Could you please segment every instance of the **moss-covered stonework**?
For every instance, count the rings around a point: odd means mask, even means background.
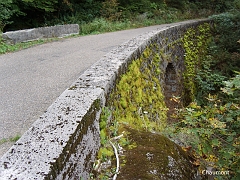
[[[166,138],[155,133],[160,131],[167,125],[167,121],[175,121],[172,117],[176,109],[184,103],[194,98],[195,88],[194,80],[198,66],[200,63],[201,55],[205,53],[210,37],[210,28],[209,24],[204,24],[197,27],[191,27],[183,31],[178,32],[183,37],[170,35],[168,39],[164,33],[163,39],[146,47],[139,57],[131,62],[126,73],[121,76],[115,88],[111,94],[107,105],[110,112],[108,120],[103,122],[105,129],[101,129],[102,148],[100,148],[98,157],[103,161],[111,161],[113,165],[116,160],[111,145],[107,142],[122,134],[121,138],[113,142],[118,146],[127,150],[121,157],[121,172],[119,176],[120,179],[132,179],[136,178],[151,179],[193,179],[194,173],[192,169],[190,161],[186,154],[175,144]],[[99,170],[104,173],[100,175],[103,179],[114,176],[114,170],[108,167],[115,167],[110,165],[104,170]],[[171,162],[175,165],[170,167]]]
[[[109,108],[104,108],[100,120],[100,127],[101,147],[98,154],[98,157],[103,164],[110,160],[113,164],[115,160],[111,145],[108,141],[116,136],[123,134],[124,136],[116,143],[119,143],[121,147],[128,149],[135,147],[136,146],[132,142],[128,140],[129,131],[125,127],[129,128],[148,131],[159,131],[166,126],[167,113],[168,109],[166,107],[162,91],[160,79],[163,74],[160,69],[161,59],[162,58],[159,52],[159,48],[157,45],[153,45],[145,49],[140,58],[136,59],[129,65],[128,70],[120,79],[109,99]],[[102,178],[99,179],[104,179],[104,177],[110,177],[113,171],[107,168],[102,169],[102,174],[96,175]],[[109,173],[109,176],[105,175]]]
[[[183,95],[184,103],[186,104],[194,100],[196,91],[195,80],[197,69],[201,68],[201,62],[202,58],[206,55],[207,51],[208,44],[211,39],[211,34],[210,25],[207,23],[198,26],[198,28],[190,28],[185,34],[183,40],[183,44],[185,51],[185,56],[184,61],[186,70],[185,70],[183,74],[184,80],[184,88]]]
[[[127,72],[121,78],[119,82],[116,87],[116,90],[111,95],[110,105],[112,112],[112,120],[115,121],[115,120],[120,124],[124,124],[137,129],[144,129],[150,131],[160,131],[166,124],[166,113],[168,109],[166,107],[160,81],[160,78],[162,73],[160,67],[161,60],[160,55],[157,50],[157,45],[153,45],[150,47],[146,48],[141,57],[133,61],[129,67]]]
[[[155,179],[164,180],[168,180],[172,179],[177,180],[187,180],[194,179],[195,169],[191,163],[188,154],[180,147],[171,141],[167,138],[161,135],[156,133],[144,132],[132,129],[128,129],[129,133],[130,131],[129,139],[136,144],[136,148],[131,149],[124,152],[125,157],[126,161],[126,165],[122,167],[117,179],[136,180],[140,179],[145,180],[151,180]]]

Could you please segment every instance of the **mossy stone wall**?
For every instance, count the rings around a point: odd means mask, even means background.
[[[185,98],[188,100],[194,98],[194,91],[188,91],[194,89],[194,76],[202,55],[206,52],[207,43],[210,36],[210,26],[207,22],[203,24],[191,24],[192,26],[187,26],[170,28],[152,36],[137,53],[133,53],[125,65],[124,71],[121,71],[122,74],[117,77],[116,84],[113,88],[108,99],[100,120],[100,131],[101,147],[99,151],[96,167],[100,167],[108,161],[114,162],[114,153],[111,146],[112,140],[126,151],[136,148],[139,144],[141,140],[133,140],[131,137],[132,130],[154,133],[160,133],[167,125],[170,122],[176,121],[173,115],[179,106],[183,106]],[[99,174],[94,171],[95,176],[108,178],[113,176],[111,168],[96,170]],[[130,160],[123,158],[126,154],[121,157],[121,162],[127,162]],[[138,172],[139,177],[146,172]],[[161,149],[161,143],[155,148]],[[116,137],[121,137],[120,140],[116,140]],[[169,151],[174,151],[170,147]],[[145,144],[146,148],[150,145]],[[166,153],[161,155],[168,156]],[[186,167],[184,171],[190,168]],[[136,157],[139,156],[135,153]]]
[[[109,106],[113,113],[113,118],[119,122],[123,122],[135,127],[150,130],[160,130],[166,126],[166,119],[172,121],[176,120],[172,116],[177,108],[186,102],[194,99],[195,84],[194,80],[200,59],[206,51],[207,43],[209,42],[210,34],[210,25],[207,23],[196,25],[195,26],[172,28],[162,32],[151,38],[151,44],[147,45],[143,52],[139,53],[130,64],[126,73],[121,76],[115,90],[111,95]]]

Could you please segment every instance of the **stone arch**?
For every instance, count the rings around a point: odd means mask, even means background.
[[[173,98],[176,97],[180,97],[182,92],[181,82],[179,76],[178,78],[177,69],[175,66],[172,62],[169,62],[166,68],[165,73],[164,86],[165,84],[164,91],[165,101],[166,105],[169,109],[168,114],[167,112],[168,119],[171,123],[172,122],[177,120],[172,117],[175,111],[175,108],[179,107],[180,103],[181,104],[180,100],[181,102],[180,98]]]

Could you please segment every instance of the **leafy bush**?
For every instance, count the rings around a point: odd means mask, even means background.
[[[171,7],[177,8],[183,10],[185,9],[187,4],[187,0],[167,0],[165,1],[168,6]]]
[[[238,12],[231,12],[233,13],[227,12],[229,13],[225,13],[217,15],[211,16],[211,19],[214,20],[215,26],[213,33],[214,33],[214,43],[210,46],[209,51],[209,53],[211,57],[211,64],[210,69],[220,72],[223,75],[228,77],[232,77],[234,75],[234,71],[240,71],[240,45],[239,41],[240,33],[240,13]]]
[[[97,18],[92,21],[93,22],[81,24],[81,35],[92,34],[96,34],[106,32],[110,32],[124,29],[128,29],[128,28],[132,27],[132,26],[130,21],[116,22],[109,21],[103,18]]]
[[[198,1],[200,0],[192,0],[189,2],[194,2],[200,9],[204,9],[205,8],[210,9],[216,13],[220,13],[228,11],[234,7],[234,5],[233,0],[217,0],[213,1],[205,0]]]
[[[227,12],[222,14],[216,15],[210,17],[215,23],[216,24],[215,33],[216,36],[215,40],[217,44],[221,49],[225,49],[230,52],[236,52],[240,53],[240,43],[236,42],[239,40],[240,34],[240,12],[235,13],[231,13]]]
[[[224,81],[225,87],[220,89],[222,90],[222,91],[230,96],[230,101],[237,103],[239,103],[240,101],[240,73],[237,74],[239,75],[235,75],[237,76],[231,79],[233,80],[228,81]]]
[[[225,82],[225,87],[221,90],[231,96],[232,102],[222,103],[222,101],[215,96],[208,95],[207,99],[209,104],[203,107],[199,106],[196,102],[191,103],[188,107],[184,108],[180,113],[180,117],[183,119],[176,125],[176,133],[184,133],[188,136],[193,137],[188,145],[192,146],[195,151],[195,159],[200,159],[202,163],[205,167],[199,167],[202,168],[206,168],[206,166],[210,166],[214,167],[219,170],[230,171],[231,178],[236,179],[240,179],[240,172],[239,168],[240,160],[239,148],[240,140],[239,133],[240,135],[240,106],[239,102],[240,94],[240,75],[236,75],[233,79]]]
[[[223,87],[223,81],[226,80],[226,77],[218,73],[213,73],[213,71],[209,70],[201,70],[197,73],[196,77],[197,91],[196,97],[197,101],[200,105],[207,103],[207,100],[201,97],[205,97],[209,94],[214,94],[218,93],[221,87]]]
[[[12,16],[16,14],[17,15],[22,14],[21,11],[20,11],[18,6],[16,6],[16,4],[12,1],[14,0],[3,0],[5,1],[0,1],[0,13],[1,11],[0,16],[0,32],[2,32],[4,27],[8,24],[14,23],[13,22],[11,19]]]
[[[0,13],[1,11],[0,16],[0,31],[1,33],[6,22],[6,20],[10,18],[12,14],[11,9],[10,11],[9,6],[11,1],[7,0],[9,1],[4,1],[2,2],[1,0],[0,5]]]
[[[118,7],[119,3],[116,1],[118,0],[107,0],[102,3],[101,15],[108,20],[113,21],[115,21],[120,20],[121,16],[121,10],[119,10],[119,5]]]

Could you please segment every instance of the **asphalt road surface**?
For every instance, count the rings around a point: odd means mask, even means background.
[[[56,99],[62,92],[66,89],[89,67],[114,48],[123,43],[143,33],[158,29],[167,25],[161,25],[157,26],[154,26],[142,28],[95,35],[84,36],[75,38],[62,39],[58,41],[44,44],[16,52],[2,55],[0,55],[0,157],[13,145],[13,142],[3,142],[3,139],[7,139],[19,135],[21,136],[27,129],[31,127],[31,124],[41,116],[44,112]]]

